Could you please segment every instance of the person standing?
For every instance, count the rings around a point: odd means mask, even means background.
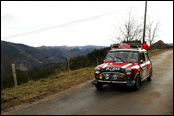
[[[148,51],[149,51],[149,47],[147,43],[146,44],[146,40],[142,46],[142,49],[144,49]]]
[[[149,47],[147,43],[146,44],[146,40],[142,46],[142,49],[145,49],[147,52],[147,56],[149,57],[148,53],[149,49]]]

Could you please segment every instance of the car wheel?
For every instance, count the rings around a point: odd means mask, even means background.
[[[147,81],[151,81],[152,73],[152,69],[150,69],[149,76],[147,79]]]
[[[98,90],[101,90],[103,86],[103,84],[99,83],[96,85],[95,85]]]
[[[134,90],[138,90],[140,87],[141,83],[141,79],[139,75],[138,75],[135,80]]]

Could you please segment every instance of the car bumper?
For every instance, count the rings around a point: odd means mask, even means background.
[[[119,84],[125,83],[126,85],[127,81],[108,81],[102,80],[98,80],[98,82],[105,83],[121,83]]]
[[[135,84],[135,80],[131,80],[121,81],[116,81],[104,80],[100,80],[95,78],[95,79],[92,80],[91,84],[96,85],[99,83],[106,84],[112,84],[110,83],[117,84],[124,84],[129,87],[133,87]]]

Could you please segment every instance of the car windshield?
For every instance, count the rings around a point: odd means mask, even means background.
[[[108,53],[106,58],[106,62],[135,62],[133,63],[138,62],[138,52],[130,52],[116,51],[112,52],[114,51]]]

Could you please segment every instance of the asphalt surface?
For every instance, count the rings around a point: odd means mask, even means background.
[[[12,111],[6,113],[4,114],[21,115],[145,115],[163,115],[167,114],[169,115],[173,115],[173,50],[171,50],[161,54],[151,57],[151,59],[153,66],[153,74],[152,81],[149,82],[145,79],[139,90],[135,91],[121,87],[113,87],[107,85],[103,87],[103,90],[96,90],[95,86],[91,85],[91,80],[78,86],[69,89],[47,97],[34,103],[22,106]]]

